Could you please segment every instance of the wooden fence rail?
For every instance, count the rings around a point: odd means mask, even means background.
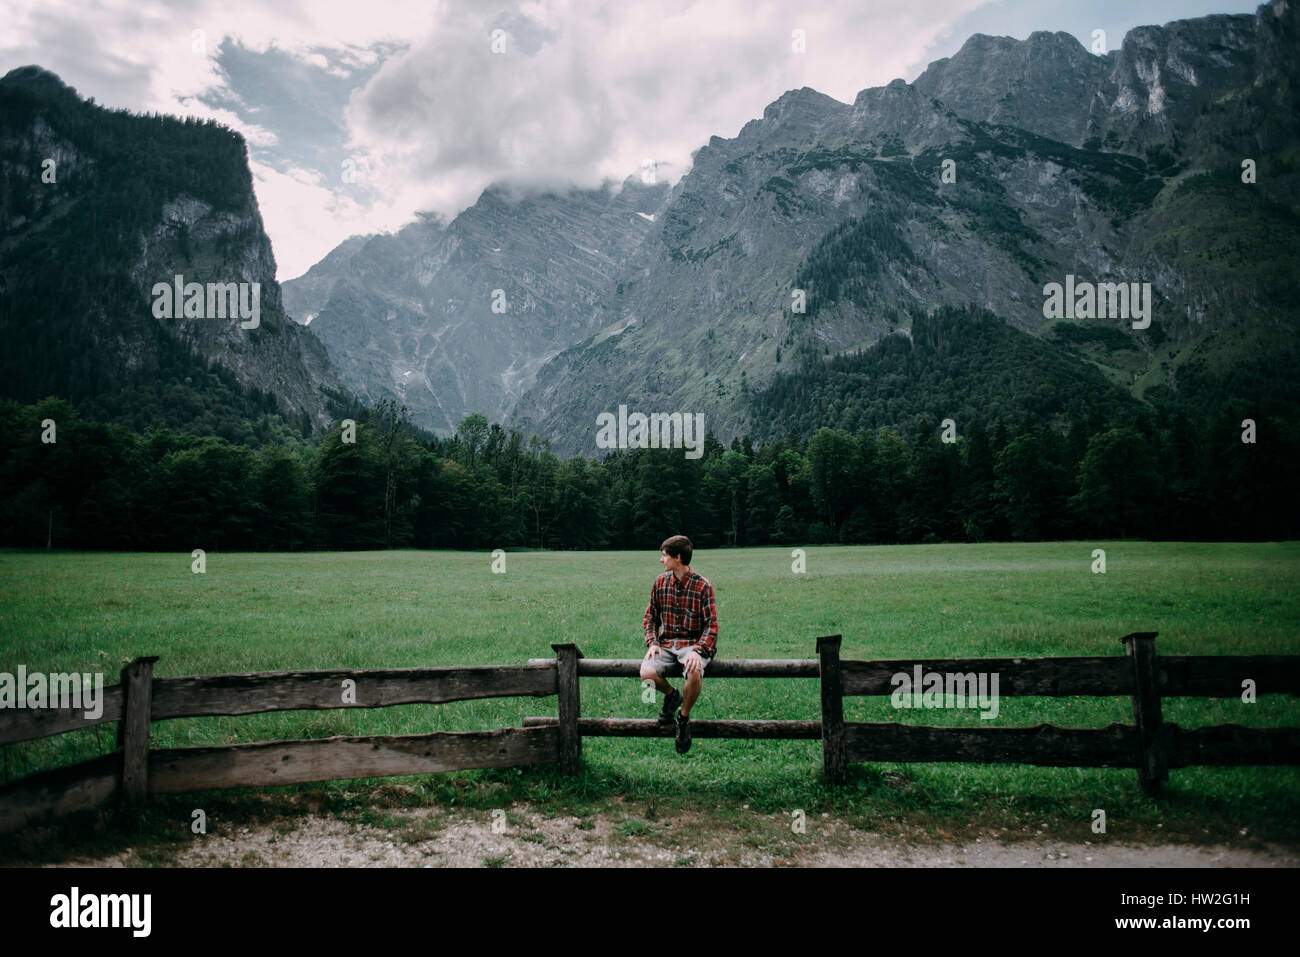
[[[821,722],[808,720],[705,720],[691,720],[690,727],[692,736],[698,738],[765,739],[817,739],[821,737]],[[579,718],[576,731],[582,736],[625,737],[672,737],[675,733],[673,726],[660,723],[653,719],[599,718]],[[559,727],[563,719],[543,716],[537,717],[531,716],[524,719],[524,727]]]
[[[153,719],[222,715],[241,715],[286,710],[320,710],[347,707],[374,708],[416,703],[438,703],[505,696],[549,696],[557,693],[555,660],[547,660],[541,665],[314,671],[164,678],[155,680]],[[345,703],[344,694],[351,690],[356,703]]]
[[[32,740],[121,720],[124,696],[121,684],[103,688],[101,702],[103,711],[97,718],[86,718],[82,710],[45,708],[41,709],[7,710],[0,714],[0,746],[27,740]]]
[[[1231,724],[1187,730],[1162,722],[1162,696],[1241,696],[1245,680],[1254,681],[1256,693],[1300,694],[1300,656],[1156,656],[1153,632],[1138,632],[1120,638],[1127,654],[1122,657],[1078,657],[861,661],[839,660],[840,636],[818,639],[823,707],[823,775],[831,783],[843,782],[848,764],[864,762],[963,762],[1137,768],[1143,792],[1156,793],[1172,768],[1194,765],[1300,765],[1300,728],[1254,729]],[[844,723],[842,716],[842,697],[894,694],[896,674],[911,675],[918,665],[923,673],[959,677],[963,688],[980,675],[998,677],[997,696],[1129,696],[1135,723],[1099,729],[1060,728],[1045,724],[1028,728],[947,728],[885,723]]]
[[[80,710],[8,710],[0,715],[0,746],[117,721],[119,750],[72,766],[35,774],[0,788],[0,832],[102,804],[115,796],[125,803],[145,801],[150,794],[555,763],[567,774],[579,771],[583,737],[671,737],[675,730],[652,719],[581,717],[580,678],[638,677],[641,659],[586,659],[573,643],[556,643],[554,658],[530,660],[526,665],[286,672],[153,678],[154,657],[137,659],[122,670],[120,685],[102,689],[102,714],[90,720]],[[708,678],[803,678],[819,680],[820,720],[693,720],[692,735],[701,738],[822,740],[824,779],[842,783],[849,764],[864,762],[965,762],[1136,768],[1143,790],[1154,794],[1171,769],[1197,765],[1300,765],[1300,728],[1247,728],[1232,724],[1186,729],[1162,721],[1161,698],[1173,696],[1238,697],[1248,679],[1259,693],[1300,694],[1300,656],[1156,656],[1153,632],[1125,635],[1123,656],[1033,658],[840,660],[840,635],[817,638],[817,659],[716,660],[709,665]],[[149,748],[151,722],[187,717],[242,715],[277,711],[359,708],[525,696],[557,696],[557,716],[526,717],[522,728],[391,736],[343,737],[162,750]],[[844,721],[843,697],[895,694],[898,676],[919,670],[954,677],[956,686],[969,689],[980,674],[997,676],[996,696],[1124,696],[1132,699],[1134,723],[1103,728],[1015,727],[942,727]]]
[[[560,685],[556,660],[522,666],[500,666],[312,671],[153,678],[154,657],[136,659],[122,670],[120,685],[103,689],[104,715],[88,720],[82,711],[48,709],[4,712],[0,717],[0,744],[34,739],[118,720],[118,751],[65,768],[34,774],[0,788],[0,834],[39,820],[97,807],[116,795],[124,804],[140,803],[155,794],[486,768],[518,767],[559,761],[561,736],[555,728],[520,728],[394,736],[347,737],[160,750],[149,748],[151,722],[186,717],[243,715],[276,711],[383,707],[415,703],[437,703],[495,697],[556,695]]]
[[[816,659],[716,659],[708,664],[707,674],[709,678],[733,677],[764,678],[791,678],[798,677],[815,679],[819,677],[818,663]],[[578,656],[578,677],[638,677],[643,659],[588,659]],[[530,666],[553,664],[553,659],[537,658],[528,660]],[[680,675],[680,664],[672,664],[667,674]]]

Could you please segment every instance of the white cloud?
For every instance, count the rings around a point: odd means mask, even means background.
[[[450,216],[466,206],[493,180],[590,186],[635,173],[648,156],[658,162],[660,175],[673,181],[688,169],[691,153],[712,135],[731,136],[785,90],[807,85],[847,102],[861,89],[903,75],[955,20],[988,0],[879,1],[673,0],[663,3],[575,0],[397,2],[260,4],[246,0],[200,0],[181,12],[132,0],[106,0],[88,8],[73,0],[9,0],[0,45],[0,71],[38,62],[105,106],[212,117],[243,133],[249,142],[257,194],[283,278],[299,274],[349,235],[397,228],[422,208]],[[334,78],[383,62],[345,107],[346,139],[337,145],[362,173],[356,183],[344,182],[338,169],[306,170],[292,138],[262,113],[253,124],[216,58],[226,37],[250,51],[279,51]],[[507,33],[506,53],[493,54],[490,45],[494,27]],[[807,52],[793,51],[793,31],[801,29]],[[203,52],[193,51],[195,31],[202,30]]]
[[[919,7],[915,2],[853,3],[754,3],[749,0],[596,6],[558,0],[544,4],[460,3],[444,6],[436,29],[390,59],[353,98],[346,113],[355,149],[382,160],[392,176],[423,185],[421,205],[452,216],[493,180],[594,186],[606,178],[624,179],[651,156],[671,181],[686,172],[692,151],[715,135],[731,136],[785,90],[807,85],[847,102],[862,88],[885,83],[899,75],[954,17],[980,4],[978,0],[956,0]],[[493,52],[493,28],[506,31],[505,52]],[[796,30],[805,50],[796,53]]]

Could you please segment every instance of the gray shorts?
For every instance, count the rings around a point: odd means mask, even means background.
[[[659,645],[657,655],[643,662],[665,677],[677,677],[683,675],[685,659],[694,648],[691,644],[680,647],[670,647]],[[710,659],[701,655],[703,670],[707,670]]]

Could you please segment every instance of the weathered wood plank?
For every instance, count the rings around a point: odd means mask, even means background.
[[[1300,765],[1300,728],[1248,728],[1235,724],[1209,726],[1193,729],[1183,729],[1173,724],[1164,724],[1167,767],[1208,766],[1261,766]]]
[[[121,685],[125,692],[123,720],[119,724],[118,741],[123,753],[121,798],[128,803],[138,803],[146,799],[148,792],[148,756],[150,733],[153,664],[159,659],[155,656],[138,658],[121,670]]]
[[[691,719],[692,738],[769,739],[817,739],[821,737],[821,722],[802,720],[701,720]],[[651,719],[611,718],[581,718],[578,722],[579,732],[584,736],[629,737],[675,737],[675,726]],[[524,718],[524,727],[559,727],[558,718],[546,716],[534,716]]]
[[[748,678],[817,678],[819,673],[817,659],[734,659],[716,658],[708,664],[704,676],[706,680],[713,677]],[[594,659],[584,658],[579,661],[578,671],[579,677],[639,677],[642,659]],[[665,674],[670,677],[681,676],[681,665],[673,665]],[[529,659],[529,664],[551,662],[553,659]]]
[[[284,710],[313,710],[359,707],[369,708],[415,703],[435,703],[493,697],[551,695],[556,693],[555,662],[549,659],[540,665],[301,671],[162,678],[153,682],[153,720],[210,715],[238,715]],[[355,681],[355,704],[344,703],[344,681]]]
[[[999,672],[999,694],[1023,696],[1130,696],[1133,692],[1132,665],[1124,655],[1032,658],[981,658],[868,660],[841,660],[845,696],[889,694],[895,689],[891,676],[901,671],[911,674],[913,665],[921,664],[923,669],[948,673]],[[1240,695],[1242,678],[1255,678],[1258,692],[1300,694],[1300,656],[1260,655],[1256,656],[1156,656],[1161,696],[1186,695],[1226,697]],[[714,659],[706,672],[706,677],[819,677],[817,659]],[[581,659],[579,677],[637,677],[641,659]],[[553,664],[553,658],[530,658],[529,665]]]
[[[1134,689],[1133,665],[1125,656],[1106,656],[1030,658],[999,658],[909,659],[875,661],[845,660],[840,661],[844,696],[891,695],[899,686],[892,676],[902,673],[913,679],[915,666],[920,665],[923,674],[933,672],[944,674],[998,674],[998,696],[1108,696],[1131,695]]]
[[[1163,736],[1161,702],[1156,673],[1154,639],[1156,633],[1134,633],[1121,638],[1133,668],[1135,687],[1132,699],[1132,707],[1140,744],[1139,783],[1146,794],[1158,793],[1162,782],[1168,778]]]
[[[844,732],[845,725],[843,711],[843,676],[840,657],[841,635],[818,637],[816,644],[819,656],[821,723],[823,747],[823,777],[826,782],[835,784],[845,781],[847,761]]]
[[[867,762],[949,762],[1008,763],[1052,766],[1138,767],[1139,747],[1136,729],[1128,725],[1113,724],[1103,729],[1060,728],[1045,724],[1032,727],[1004,728],[959,728],[919,726],[894,723],[846,723],[845,730],[847,760],[852,763]]]
[[[102,715],[96,719],[87,719],[84,715],[85,709],[58,709],[54,708],[28,709],[7,708],[0,711],[0,745],[31,740],[120,720],[122,714],[123,692],[120,684],[102,688]]]
[[[503,768],[556,762],[558,758],[558,733],[554,728],[510,728],[477,732],[438,732],[422,735],[349,737],[156,751],[150,752],[150,791],[155,794],[254,786],[273,786],[317,781],[432,773],[479,768]]]
[[[556,655],[559,737],[559,766],[563,773],[574,774],[578,773],[581,751],[581,732],[579,727],[580,709],[580,684],[577,668],[582,654],[575,643],[552,643]]]
[[[0,789],[0,833],[9,833],[40,822],[102,805],[118,791],[121,767],[121,754],[114,753],[66,767],[36,774],[11,782]]]
[[[1159,692],[1162,697],[1183,696],[1240,697],[1243,691],[1243,679],[1254,679],[1256,694],[1281,694],[1300,695],[1300,656],[1268,655],[1242,656],[1200,656],[1158,655],[1155,660]]]

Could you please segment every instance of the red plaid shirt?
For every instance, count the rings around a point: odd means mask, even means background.
[[[692,646],[704,659],[715,657],[718,630],[717,613],[713,589],[709,581],[699,574],[691,571],[684,582],[679,582],[671,571],[662,574],[655,580],[643,624],[647,648],[654,642],[669,647],[678,648]],[[664,633],[658,634],[662,623]]]

